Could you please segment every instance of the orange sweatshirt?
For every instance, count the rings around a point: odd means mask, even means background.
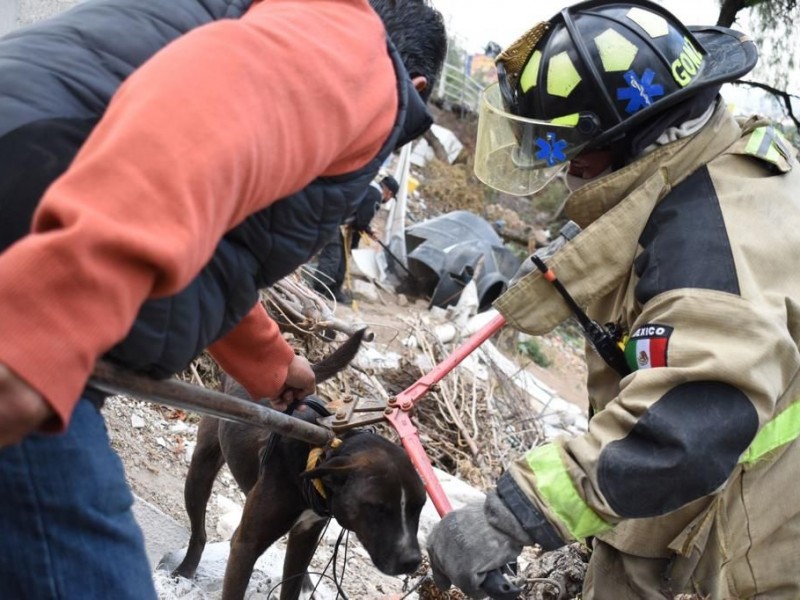
[[[208,261],[222,235],[251,214],[300,189],[319,175],[337,175],[359,168],[376,154],[391,130],[397,111],[396,77],[387,52],[383,25],[366,0],[261,0],[242,19],[219,21],[199,28],[171,43],[130,76],[114,97],[107,112],[66,173],[49,188],[36,213],[32,232],[0,256],[0,360],[44,396],[65,426],[97,358],[125,336],[146,298],[170,295],[182,289]],[[281,388],[291,354],[264,311],[257,307],[232,333],[214,345],[215,353],[255,397],[271,396]]]

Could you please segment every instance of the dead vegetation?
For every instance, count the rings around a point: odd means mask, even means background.
[[[495,368],[490,358],[481,358],[486,367],[485,379],[474,377],[466,369],[455,369],[416,406],[415,418],[423,443],[434,466],[455,475],[481,489],[487,489],[500,474],[511,456],[525,448],[531,448],[542,443],[545,437],[530,403],[521,389],[513,384],[502,370]],[[263,303],[280,324],[288,341],[301,353],[314,362],[326,355],[348,335],[363,325],[333,317],[332,307],[297,275],[292,275],[265,293]],[[416,340],[416,346],[400,358],[397,368],[375,369],[352,365],[329,381],[321,384],[319,391],[333,406],[340,405],[347,396],[389,399],[410,386],[427,371],[420,366],[432,366],[442,361],[453,348],[441,343],[431,326],[418,319],[409,319],[404,336]],[[217,388],[220,378],[219,369],[210,357],[202,355],[179,378],[204,387]]]
[[[437,215],[457,210],[466,210],[482,216],[487,197],[490,193],[478,182],[473,173],[471,157],[467,162],[457,163],[451,165],[437,159],[433,159],[428,162],[424,170],[420,188],[426,200],[426,205],[432,209]]]

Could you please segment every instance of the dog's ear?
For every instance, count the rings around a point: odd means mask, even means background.
[[[359,330],[352,335],[331,354],[312,366],[315,376],[316,382],[320,383],[328,379],[345,368],[352,360],[359,350],[362,342],[368,331],[366,327]]]
[[[301,477],[307,479],[321,479],[324,485],[329,488],[334,490],[344,484],[349,474],[362,467],[357,461],[353,461],[352,457],[344,456],[333,457],[325,461],[320,466],[302,473]]]

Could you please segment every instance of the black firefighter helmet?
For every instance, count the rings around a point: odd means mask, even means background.
[[[497,57],[498,83],[486,89],[482,97],[475,170],[477,176],[489,186],[514,195],[528,195],[540,189],[582,150],[606,146],[670,107],[711,86],[734,80],[751,70],[757,61],[757,49],[747,35],[719,26],[686,27],[664,8],[646,0],[619,2],[591,0],[567,7],[547,22],[538,24]]]

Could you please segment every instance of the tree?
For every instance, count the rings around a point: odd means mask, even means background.
[[[793,85],[798,85],[795,72],[797,51],[800,47],[800,41],[795,33],[794,24],[800,16],[797,0],[720,0],[720,11],[717,24],[726,27],[732,27],[742,11],[746,11],[752,35],[760,49],[760,65],[754,73],[755,79],[742,80],[734,84],[761,89],[773,95],[784,108],[785,113],[794,122],[795,130],[800,129],[800,120],[794,108],[800,109],[800,96],[789,91]],[[794,73],[795,81],[791,80]]]

